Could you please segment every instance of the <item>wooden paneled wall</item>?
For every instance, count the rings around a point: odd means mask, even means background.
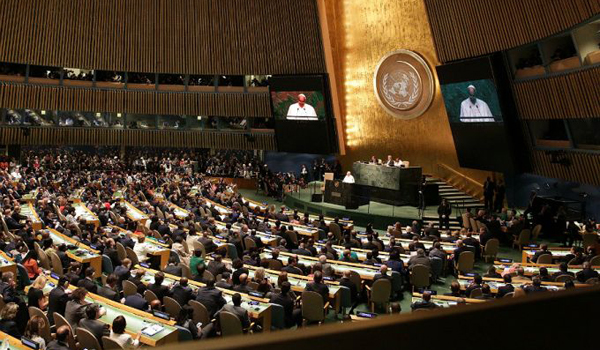
[[[85,145],[175,147],[253,150],[253,149],[270,150],[276,150],[275,138],[273,133],[255,133],[192,131],[152,130],[109,129],[95,128],[53,128],[31,127],[26,128],[14,127],[1,127],[0,132],[0,144],[41,145]],[[248,134],[252,137],[253,141],[249,142]]]
[[[143,114],[192,115],[215,116],[234,116],[263,117],[272,115],[271,111],[270,100],[268,93],[253,93],[249,94],[231,93],[160,92],[146,91],[118,90],[48,86],[26,84],[0,83],[0,107],[18,109],[23,108],[71,111],[106,112],[119,112]]]
[[[326,72],[315,0],[1,0],[0,8],[0,61],[25,63],[63,67],[138,72],[209,74],[293,74]]]
[[[570,167],[559,164],[551,164],[551,155],[544,151],[538,150],[532,150],[532,157],[533,173],[547,177],[561,179],[569,181],[591,184],[591,185],[600,186],[600,154],[595,154],[587,152],[566,152],[560,157],[568,159],[571,163]]]
[[[521,119],[553,119],[576,118],[595,117],[600,118],[600,67],[593,67],[561,75],[519,82],[514,82],[514,93]]]
[[[508,49],[541,39],[567,29],[586,20],[600,13],[600,0],[424,0],[426,5],[429,19],[438,55],[440,61],[445,62],[472,57]]]

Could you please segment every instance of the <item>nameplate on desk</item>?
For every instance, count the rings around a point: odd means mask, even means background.
[[[40,345],[40,344],[32,340],[25,337],[21,337],[21,343],[26,346],[33,349],[39,349]]]
[[[369,318],[373,318],[377,317],[377,314],[373,313],[365,312],[358,312],[357,315],[358,317]]]
[[[337,192],[331,192],[331,196],[334,197],[341,197],[342,195],[341,193]]]
[[[166,241],[162,239],[157,239],[158,242],[162,244],[166,244]]]
[[[158,318],[160,318],[166,320],[170,320],[170,318],[169,314],[165,313],[166,312],[156,311],[157,310],[153,311],[153,315]]]
[[[251,291],[248,293],[250,296],[259,297],[257,298],[262,298],[264,297],[264,293],[261,292]]]
[[[52,278],[56,280],[58,280],[60,277],[57,273],[53,272],[52,271],[50,275],[51,277]]]
[[[144,267],[145,268],[150,268],[150,265],[149,264],[144,262],[140,262],[140,266]]]
[[[512,263],[513,261],[513,259],[503,258],[497,260],[500,262],[505,263]]]
[[[527,247],[532,248],[537,248],[540,246],[536,244],[530,244],[528,245],[527,246]]]

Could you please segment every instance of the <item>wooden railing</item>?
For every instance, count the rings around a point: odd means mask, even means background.
[[[483,184],[476,180],[464,174],[463,174],[447,165],[442,163],[438,163],[436,167],[437,174],[435,175],[437,176],[445,181],[450,185],[458,189],[479,200],[483,200]]]

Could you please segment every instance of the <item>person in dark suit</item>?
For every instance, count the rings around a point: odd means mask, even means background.
[[[85,278],[79,281],[77,285],[79,287],[85,288],[88,292],[92,293],[97,294],[98,289],[97,285],[93,279],[95,272],[94,268],[90,266],[90,267],[86,268],[85,273]]]
[[[46,350],[70,350],[68,343],[68,339],[70,335],[70,331],[68,325],[63,325],[56,330],[56,339],[48,343]]]
[[[480,257],[481,253],[481,246],[479,240],[473,237],[471,232],[467,232],[466,235],[466,239],[465,237],[462,241],[465,246],[474,247],[475,249],[475,258],[477,259]]]
[[[470,297],[472,291],[476,289],[481,289],[483,280],[481,276],[482,275],[475,275],[472,282],[466,287],[465,291],[465,295],[468,297]]]
[[[461,253],[467,251],[471,251],[466,247],[465,247],[463,242],[462,240],[458,240],[456,243],[457,247],[454,251],[453,253],[453,257],[455,264],[458,263],[459,258]]]
[[[534,255],[531,259],[532,262],[536,263],[540,256],[546,254],[552,255],[551,251],[548,250],[548,245],[544,243],[540,245],[540,250],[536,251]]]
[[[69,270],[65,275],[65,276],[68,280],[70,285],[74,286],[78,286],[80,278],[81,269],[82,267],[80,263],[75,261],[70,264],[70,266]]]
[[[288,259],[288,263],[284,268],[283,266],[282,271],[285,271],[290,274],[295,274],[302,275],[304,274],[302,270],[297,266],[297,261],[296,257],[290,256]]]
[[[148,286],[148,290],[152,291],[158,298],[162,304],[165,296],[170,296],[170,291],[168,287],[162,285],[163,282],[165,277],[163,272],[159,272],[154,275],[154,283],[149,285]]]
[[[215,288],[214,279],[207,282],[206,286],[199,289],[195,300],[204,305],[209,313],[210,318],[212,319],[217,311],[221,309],[226,303],[225,299],[224,299],[220,290]]]
[[[244,263],[238,258],[237,258],[232,261],[232,266],[234,271],[232,274],[232,281],[233,285],[236,285],[240,283],[239,278],[240,274],[249,274],[249,270],[245,267],[244,268]]]
[[[144,275],[144,271],[142,270],[135,270],[134,273],[134,275],[129,277],[128,280],[133,283],[138,287],[142,286],[145,293],[146,287],[144,283],[143,283],[142,279]]]
[[[491,239],[496,238],[491,231],[487,230],[486,227],[481,227],[480,232],[479,238],[479,242],[481,246],[485,246],[487,242]]]
[[[437,210],[439,217],[439,228],[443,230],[444,229],[449,229],[449,226],[450,216],[452,212],[452,209],[448,201],[444,198],[441,203]]]
[[[350,291],[351,300],[352,306],[348,314],[352,314],[352,313],[354,309],[358,304],[360,295],[359,296],[359,291],[356,284],[354,282],[350,280],[351,272],[350,270],[344,270],[343,275],[343,277],[339,280],[339,284],[342,286],[347,287]]]
[[[559,264],[559,271],[553,274],[552,277],[555,281],[557,277],[563,275],[568,275],[574,277],[575,277],[575,274],[572,272],[568,271],[568,267],[567,263],[563,262]]]
[[[60,277],[57,283],[57,286],[50,291],[48,299],[48,318],[50,325],[54,325],[54,321],[53,317],[55,312],[64,315],[67,302],[68,302],[69,297],[66,291],[68,287],[69,283],[66,277]]]
[[[409,270],[413,270],[411,269],[416,265],[424,265],[428,267],[432,266],[431,265],[430,259],[425,255],[425,253],[424,249],[418,249],[416,253],[416,255],[410,257],[408,264]]]
[[[80,287],[73,291],[71,296],[71,300],[67,302],[64,315],[66,320],[70,324],[73,329],[77,328],[81,319],[86,318],[85,309],[87,305],[85,298],[88,292],[85,288]]]
[[[424,291],[422,295],[422,300],[418,301],[415,302],[411,304],[411,308],[412,310],[421,309],[428,309],[437,308],[438,306],[434,303],[431,300],[431,292],[427,291]]]
[[[170,258],[169,260],[169,264],[165,267],[163,271],[167,274],[173,275],[174,276],[181,277],[183,274],[182,267],[177,265],[177,263],[175,259],[174,258]]]
[[[235,315],[240,319],[243,329],[247,329],[250,325],[250,321],[249,316],[247,310],[241,307],[241,296],[238,292],[232,296],[232,301],[233,305],[227,304],[223,305],[219,312],[225,311],[231,313]]]
[[[110,336],[110,326],[98,320],[104,313],[100,312],[100,307],[96,304],[89,304],[86,308],[85,313],[87,317],[79,321],[79,327],[86,329],[92,333],[96,338],[100,344],[101,348],[103,346],[102,339],[103,336]]]
[[[528,294],[543,292],[547,292],[548,290],[544,287],[542,287],[542,282],[540,278],[536,276],[532,280],[532,284],[524,285],[523,289],[527,295]]]
[[[231,273],[227,272],[224,272],[221,276],[221,280],[219,281],[217,281],[215,285],[220,288],[231,289],[233,289],[233,285],[231,279]]]
[[[144,299],[143,294],[146,290],[145,285],[141,284],[137,286],[137,293],[132,295],[127,296],[125,299],[125,305],[129,306],[142,311],[148,311],[149,309],[149,305],[145,298]]]
[[[501,298],[505,296],[506,294],[514,292],[514,286],[510,283],[512,283],[512,278],[510,274],[507,274],[503,276],[504,286],[498,287],[498,292],[497,290],[496,298]]]
[[[305,288],[305,291],[312,291],[317,293],[321,295],[323,299],[323,303],[325,304],[329,299],[329,290],[328,286],[323,283],[322,280],[322,275],[321,271],[315,271],[314,275],[313,276],[313,282],[307,284]]]
[[[127,258],[123,259],[122,264],[116,267],[113,273],[117,276],[118,280],[118,281],[117,285],[120,290],[122,287],[122,281],[127,280],[128,280],[131,275],[131,260]]]
[[[599,276],[598,272],[592,269],[590,262],[587,261],[583,263],[583,269],[576,274],[576,278],[579,282],[584,283],[589,279],[592,278],[598,278]]]
[[[281,292],[272,294],[269,302],[273,304],[281,305],[284,309],[284,319],[285,327],[288,328],[292,327],[295,325],[300,326],[302,323],[302,313],[300,309],[295,309],[295,301],[289,294],[291,287],[289,282],[286,281],[281,284]]]
[[[188,278],[182,277],[179,282],[179,283],[174,286],[171,290],[171,297],[177,301],[181,306],[188,304],[190,300],[194,299],[194,295],[192,290],[188,284]]]
[[[103,254],[109,257],[114,268],[120,265],[121,263],[117,253],[115,241],[111,238],[110,238],[106,240],[106,246],[103,252]]]
[[[213,260],[208,263],[207,270],[212,273],[215,277],[220,274],[221,274],[226,271],[230,272],[226,265],[222,261],[223,256],[220,254],[216,254]]]
[[[204,231],[202,235],[198,240],[203,244],[206,252],[206,254],[212,253],[216,248],[216,246],[211,238],[209,237],[208,232]]]
[[[450,286],[451,293],[446,293],[444,294],[445,296],[462,297],[461,291],[460,289],[460,285],[457,281],[453,281]]]
[[[380,279],[385,279],[392,283],[392,278],[390,274],[388,274],[388,269],[387,265],[382,265],[380,268],[379,272],[374,275],[373,282],[374,282]]]
[[[98,295],[102,296],[110,300],[116,301],[120,301],[120,293],[117,286],[118,278],[114,273],[107,276],[106,280],[106,284],[98,288]]]
[[[248,275],[246,274],[241,274],[239,277],[240,284],[234,285],[233,290],[238,292],[241,293],[247,293],[253,290],[248,286]]]
[[[494,181],[492,181],[490,177],[487,177],[487,178],[483,186],[484,198],[485,206],[486,210],[492,211],[494,208],[494,204],[493,202],[496,185]]]

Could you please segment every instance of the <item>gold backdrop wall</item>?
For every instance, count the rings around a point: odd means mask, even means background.
[[[368,160],[372,154],[384,159],[388,153],[409,161],[414,165],[421,165],[426,173],[438,174],[437,163],[443,163],[477,180],[484,179],[488,172],[459,168],[452,136],[435,73],[435,66],[440,64],[437,59],[432,35],[423,0],[374,0],[370,1],[348,0],[325,0],[331,41],[330,46],[334,57],[342,110],[345,129],[346,154],[342,158],[343,169],[349,169],[355,160]],[[374,94],[373,85],[373,73],[381,57],[387,53],[399,49],[408,49],[420,53],[433,70],[436,78],[436,93],[431,107],[424,115],[412,120],[398,120],[387,114],[379,105]]]

